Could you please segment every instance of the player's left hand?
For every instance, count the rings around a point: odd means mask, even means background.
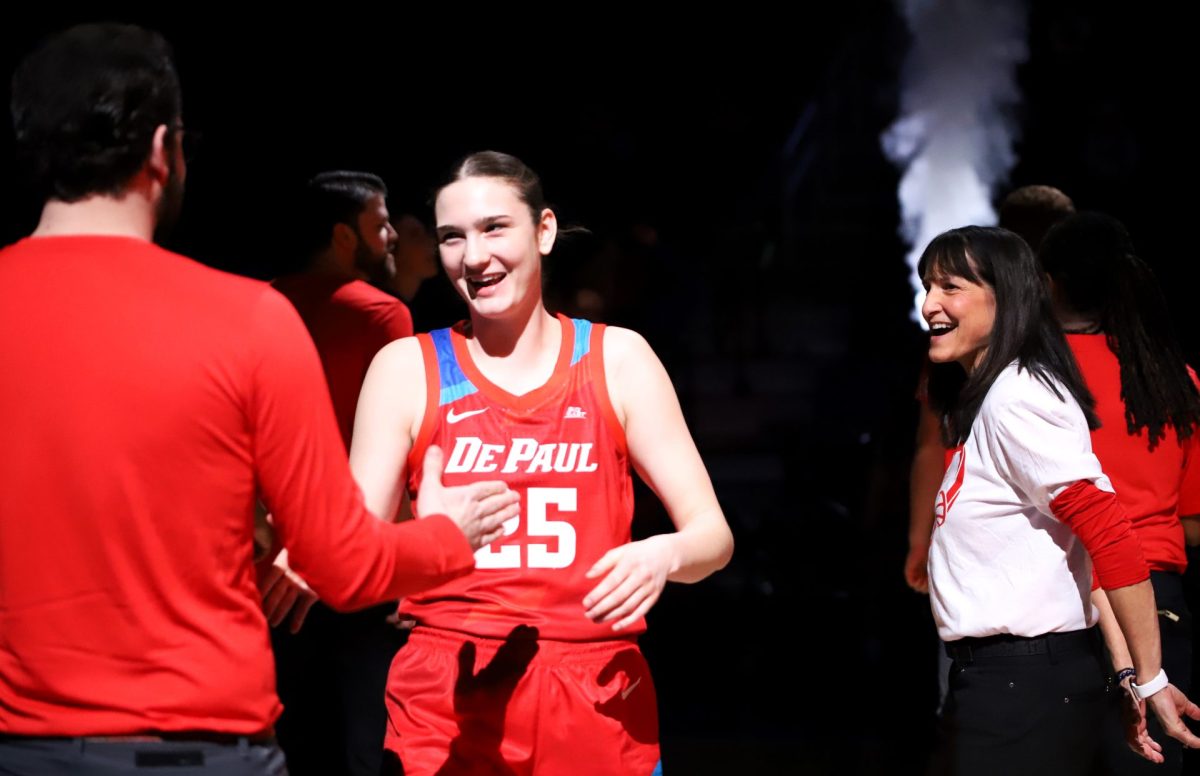
[[[598,623],[613,622],[613,631],[620,631],[630,626],[646,614],[659,597],[671,572],[676,564],[676,555],[671,535],[665,534],[629,543],[608,551],[586,574],[587,579],[603,578],[599,584],[585,596],[583,603],[587,617]]]

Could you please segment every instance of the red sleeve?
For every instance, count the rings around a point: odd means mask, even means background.
[[[437,516],[399,524],[385,523],[368,512],[350,473],[345,450],[338,433],[320,361],[297,313],[280,294],[268,290],[261,299],[250,336],[256,346],[257,362],[251,365],[253,386],[248,413],[254,439],[253,454],[260,493],[270,511],[292,567],[335,609],[353,609],[418,593],[470,572],[474,567],[474,556],[463,534],[446,516]]]
[[[1200,514],[1200,452],[1197,448],[1200,432],[1199,428],[1194,430],[1191,436],[1183,442],[1183,464],[1180,481],[1178,512],[1181,517]]]
[[[1088,480],[1080,480],[1063,490],[1050,504],[1053,514],[1079,537],[1092,558],[1095,577],[1105,590],[1114,589],[1138,583],[1149,578],[1149,572],[1140,543],[1133,531],[1129,519],[1113,493],[1101,490]]]
[[[414,332],[411,314],[407,306],[397,299],[389,298],[386,303],[373,305],[370,311],[371,320],[368,364],[381,349],[395,340],[413,336]]]
[[[1200,442],[1200,428],[1194,428],[1191,436],[1182,443],[1184,459],[1180,482],[1178,512],[1180,516],[1200,515],[1200,450],[1198,446]],[[1191,367],[1188,367],[1188,372],[1194,384],[1200,389],[1200,383]]]
[[[388,336],[388,342],[414,335],[414,328],[411,313],[405,304],[398,300],[393,304],[388,306],[381,319]]]

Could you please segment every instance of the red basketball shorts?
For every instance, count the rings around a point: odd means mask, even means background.
[[[392,663],[387,688],[388,727],[384,747],[400,759],[406,776],[433,774],[571,774],[575,776],[623,774],[652,775],[659,761],[656,696],[647,665],[635,642],[629,640],[577,643],[533,639],[534,629],[518,628],[506,640],[482,638],[419,626]]]

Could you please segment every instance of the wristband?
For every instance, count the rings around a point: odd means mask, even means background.
[[[1157,675],[1144,684],[1140,685],[1132,681],[1130,687],[1133,696],[1139,701],[1143,701],[1167,686],[1168,680],[1165,670],[1161,669]]]

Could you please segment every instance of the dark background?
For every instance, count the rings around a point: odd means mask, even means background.
[[[643,642],[659,686],[665,766],[674,773],[903,773],[920,771],[932,742],[935,638],[927,600],[904,586],[908,470],[916,417],[914,392],[924,339],[912,322],[895,195],[898,175],[879,152],[878,135],[896,115],[897,81],[908,33],[888,2],[855,1],[803,5],[808,18],[732,7],[656,22],[629,14],[505,8],[388,12],[348,6],[331,18],[308,19],[287,13],[249,23],[202,5],[181,4],[170,14],[57,15],[0,28],[0,69],[7,73],[43,34],[75,21],[113,18],[159,28],[175,45],[188,127],[203,132],[203,148],[189,166],[185,215],[169,246],[218,267],[267,279],[293,266],[289,197],[312,173],[329,168],[367,169],[386,177],[394,210],[421,208],[438,174],[463,153],[489,148],[515,153],[539,171],[561,218],[592,231],[555,251],[546,293],[553,306],[639,329],[666,362],[738,543],[730,568],[694,587],[671,586],[653,613]],[[1021,70],[1019,162],[1003,190],[1032,182],[1060,186],[1083,208],[1104,210],[1123,220],[1164,285],[1191,363],[1200,355],[1191,299],[1200,276],[1194,255],[1193,132],[1184,120],[1195,66],[1184,23],[1148,4],[1111,9],[1080,3],[1037,3],[1029,23],[1030,57]],[[0,243],[30,231],[38,213],[12,169],[11,129],[0,127]],[[419,327],[443,325],[461,315],[443,279],[428,282],[413,305]],[[659,506],[642,492],[636,531],[654,532],[670,526]]]

